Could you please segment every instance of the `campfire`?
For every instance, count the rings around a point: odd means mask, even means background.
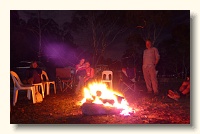
[[[84,97],[81,102],[82,113],[86,115],[90,115],[109,114],[118,114],[126,116],[131,114],[133,111],[131,107],[129,107],[129,105],[125,98],[119,93],[112,90],[113,89],[108,89],[106,84],[100,83],[92,83],[88,85],[90,86],[84,88]]]

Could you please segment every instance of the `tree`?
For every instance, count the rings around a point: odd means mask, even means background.
[[[142,66],[142,60],[143,50],[145,49],[145,45],[144,45],[145,43],[141,36],[139,36],[141,35],[136,33],[134,34],[129,35],[127,39],[126,38],[126,43],[128,46],[127,50],[125,51],[123,56],[122,59],[123,65],[127,67],[127,66],[131,67],[129,66],[133,66],[137,68],[138,68]]]
[[[45,40],[41,38],[43,38],[42,35],[46,35],[42,33],[45,32],[47,37],[47,34],[51,33],[51,37],[52,35],[52,33],[55,35],[56,33],[60,33],[55,31],[59,31],[58,28],[58,24],[57,24],[51,19],[42,19],[41,16],[41,12],[43,11],[37,10],[39,11],[32,12],[26,11],[26,13],[30,15],[30,19],[28,20],[26,28],[35,34],[38,39],[38,46],[39,44],[38,51],[38,57],[40,61],[43,54],[42,53],[42,41],[43,41]],[[52,32],[51,31],[54,31]]]
[[[178,52],[177,54],[177,49],[178,49],[176,45],[176,42],[171,38],[167,39],[166,39],[161,42],[159,48],[159,52],[161,56],[158,66],[158,69],[160,73],[160,75],[166,76],[167,75],[174,75],[178,76],[180,72],[180,68],[179,70],[180,64],[180,57]]]
[[[29,41],[28,40],[29,38],[27,33],[28,33],[27,29],[25,29],[26,22],[24,20],[20,19],[18,12],[15,10],[11,10],[10,13],[10,53],[11,67],[12,67],[16,66],[19,62],[19,61],[23,60],[27,60],[29,58],[31,58],[31,56],[29,52],[30,49],[28,45]],[[26,57],[27,59],[25,59]]]
[[[158,10],[149,11],[141,10],[139,11],[127,11],[127,15],[126,20],[127,24],[132,30],[132,31],[127,39],[128,41],[129,39],[128,44],[132,44],[132,50],[128,49],[130,51],[132,51],[137,54],[138,56],[137,52],[138,52],[143,49],[142,46],[137,44],[137,34],[138,32],[138,37],[140,36],[144,42],[147,39],[151,39],[153,43],[153,45],[157,47],[159,50],[161,57],[160,61],[157,67],[157,68],[161,69],[163,74],[168,73],[175,73],[177,74],[181,72],[187,73],[189,69],[189,52],[188,54],[189,46],[188,48],[190,39],[187,37],[191,37],[187,34],[191,33],[189,31],[189,12],[187,11],[166,11],[162,10],[156,11]],[[171,30],[179,24],[183,23],[187,24],[187,26],[183,26],[173,30],[175,32],[171,33]],[[180,66],[182,63],[182,71],[180,71]],[[135,48],[136,52],[134,52]],[[139,60],[142,60],[142,56],[141,59]]]
[[[127,23],[130,23],[128,24],[133,26],[132,27],[136,28],[136,29],[140,34],[143,39],[144,40],[148,39],[152,40],[152,44],[156,46],[158,46],[159,42],[160,42],[159,38],[162,34],[164,27],[165,27],[170,24],[170,18],[172,13],[171,11],[159,10],[161,11],[153,10],[138,10],[136,11],[128,11],[127,16]]]
[[[78,41],[82,43],[78,46],[83,47],[84,51],[85,51],[90,54],[91,54],[92,59],[91,60],[94,67],[98,64],[101,57],[104,56],[107,47],[112,44],[121,33],[125,31],[125,29],[124,25],[119,25],[122,14],[120,12],[112,11],[78,11],[74,14],[71,25],[67,27],[69,28],[70,27],[72,31],[76,33],[78,38],[77,39]]]
[[[173,29],[173,34],[172,32],[173,37],[176,42],[177,48],[177,53],[178,53],[180,58],[179,59],[181,64],[179,65],[183,65],[181,67],[181,72],[185,75],[181,77],[186,78],[190,70],[190,26],[187,22],[186,24],[181,24],[177,26]]]

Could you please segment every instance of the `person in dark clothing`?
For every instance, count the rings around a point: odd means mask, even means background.
[[[40,83],[41,81],[41,77],[42,69],[38,67],[38,65],[37,61],[33,61],[31,64],[29,69],[27,69],[26,74],[26,79],[24,83],[33,84]]]

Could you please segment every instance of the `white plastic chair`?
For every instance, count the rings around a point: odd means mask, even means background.
[[[27,97],[30,101],[31,97],[31,93],[32,93],[32,97],[33,103],[36,103],[35,92],[35,86],[31,85],[26,85],[22,83],[19,77],[14,71],[10,71],[13,81],[14,85],[13,101],[13,105],[14,107],[17,102],[18,94],[19,89],[20,90],[27,90]]]
[[[43,69],[42,72],[41,77],[44,88],[44,91],[46,88],[47,94],[48,96],[50,92],[50,85],[51,83],[54,87],[54,92],[56,95],[56,88],[55,81],[50,81],[47,74]],[[44,80],[44,76],[46,79],[47,80]]]
[[[113,81],[112,83],[113,77],[113,72],[111,71],[103,71],[102,73],[102,77],[101,82],[104,83],[109,83],[110,87],[111,90],[113,87]]]

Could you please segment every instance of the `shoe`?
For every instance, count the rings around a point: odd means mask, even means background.
[[[168,94],[173,95],[175,93],[171,90],[172,89],[168,90]]]
[[[179,99],[180,97],[180,95],[176,92],[175,91],[174,96],[175,98]]]
[[[168,93],[168,97],[177,101],[180,99],[175,96],[170,94],[169,95]]]
[[[180,98],[180,96],[178,92],[170,90],[168,90],[168,94],[169,94],[177,98]]]

